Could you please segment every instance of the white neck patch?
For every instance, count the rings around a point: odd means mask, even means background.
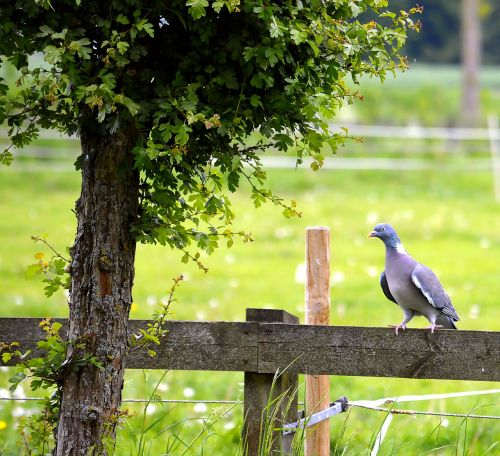
[[[396,251],[401,254],[408,255],[408,253],[405,249],[402,243],[397,243],[396,246]]]

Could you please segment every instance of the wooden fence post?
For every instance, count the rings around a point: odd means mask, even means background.
[[[307,227],[306,232],[306,289],[305,293],[306,313],[305,323],[312,325],[328,325],[330,309],[330,249],[329,240],[330,230],[326,227]],[[306,391],[306,416],[324,409],[328,407],[330,402],[330,392],[329,377],[325,375],[305,375]],[[317,424],[307,433],[305,443],[305,456],[330,456],[330,432],[329,421],[326,420]]]
[[[243,432],[244,456],[258,456],[260,447],[270,449],[265,454],[276,455],[286,455],[291,454],[291,445],[294,433],[283,437],[280,431],[273,432],[272,429],[279,428],[288,422],[297,421],[298,390],[298,375],[285,373],[277,375],[271,374],[264,374],[253,372],[244,372],[244,423]],[[298,318],[282,310],[258,309],[246,309],[246,321],[254,321],[272,323],[283,323],[294,324],[298,323]],[[264,444],[265,438],[270,439]],[[261,448],[260,454],[264,453]]]

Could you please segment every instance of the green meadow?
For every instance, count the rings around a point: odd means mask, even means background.
[[[384,298],[378,284],[378,277],[384,262],[383,245],[377,240],[367,238],[367,233],[378,221],[390,221],[398,229],[406,247],[415,257],[436,271],[450,294],[461,318],[460,329],[499,330],[500,210],[493,197],[491,177],[488,173],[432,172],[313,171],[301,170],[269,170],[269,181],[275,191],[287,198],[296,200],[302,211],[301,219],[284,219],[277,208],[268,206],[255,210],[244,189],[233,197],[237,218],[236,227],[253,232],[254,243],[238,243],[230,249],[222,247],[203,261],[210,271],[205,274],[194,265],[181,263],[178,254],[160,246],[139,246],[132,318],[148,318],[166,297],[173,277],[182,273],[185,279],[179,289],[172,309],[175,319],[206,320],[244,320],[246,307],[282,308],[303,318],[303,295],[304,230],[308,225],[325,225],[331,228],[332,265],[331,323],[340,325],[383,326],[399,322],[401,317],[398,307]],[[0,173],[0,312],[2,316],[66,316],[65,295],[61,292],[48,299],[43,296],[40,279],[26,277],[25,271],[37,252],[49,254],[49,250],[31,240],[30,235],[47,235],[50,242],[61,251],[71,244],[76,222],[71,210],[78,195],[79,178],[76,173],[21,172],[13,169]],[[462,454],[463,447],[472,454],[482,454],[498,440],[500,428],[497,422],[481,422],[451,418],[441,422],[439,418],[396,416],[380,454],[409,454],[449,445],[437,454]],[[332,377],[332,397],[345,395],[352,400],[411,394],[424,394],[485,389],[495,386],[487,383]],[[217,406],[193,403],[174,405],[153,404],[148,409],[145,426],[166,415],[148,434],[148,443],[154,443],[150,454],[160,454],[162,446],[175,440],[181,449],[203,426],[199,419],[213,413],[212,419],[225,411]],[[156,393],[165,399],[242,400],[242,373],[167,372]],[[203,446],[207,454],[233,454],[238,443],[238,434],[241,424],[241,406],[237,406],[217,421],[187,454],[199,454]],[[333,436],[340,431],[342,420],[348,419],[341,440],[353,454],[366,452],[374,432],[384,417],[376,412],[354,410],[346,417],[332,419]],[[498,395],[478,397],[410,404],[419,409],[465,413],[499,414]],[[32,409],[33,403],[1,402],[0,417],[7,425],[2,431],[8,454],[17,454],[15,424],[18,417]],[[143,405],[124,406],[137,414],[130,419],[120,433],[118,454],[135,454],[134,435],[140,434]],[[131,372],[126,381],[125,398],[148,398],[159,372]],[[428,323],[423,318],[411,321],[412,327],[425,327]],[[6,394],[8,372],[1,379],[2,396]],[[174,439],[177,432],[184,445]]]
[[[398,231],[408,252],[434,270],[447,290],[461,319],[459,329],[500,331],[500,203],[495,201],[491,172],[443,166],[462,163],[463,155],[426,157],[438,166],[428,171],[407,171],[276,169],[267,170],[270,189],[289,200],[295,200],[303,216],[288,220],[271,204],[255,210],[246,187],[231,195],[236,214],[235,229],[252,232],[253,243],[236,242],[232,248],[221,247],[211,256],[201,256],[209,271],[205,273],[192,264],[182,264],[178,253],[161,246],[140,245],[137,252],[134,303],[130,318],[149,318],[167,297],[173,278],[182,274],[184,278],[171,308],[174,319],[244,321],[246,307],[286,309],[304,321],[304,238],[306,226],[324,225],[331,228],[331,325],[384,326],[401,322],[402,314],[398,307],[384,297],[377,281],[385,260],[382,242],[366,237],[376,222],[390,222]],[[124,399],[153,399],[150,404],[124,402],[123,407],[130,414],[119,430],[116,455],[238,455],[243,404],[204,404],[203,400],[242,401],[243,373],[128,371],[123,394]],[[37,261],[34,255],[40,252],[49,257],[50,251],[44,245],[31,241],[31,235],[44,236],[61,253],[72,243],[75,232],[74,204],[79,194],[79,174],[48,159],[19,159],[12,167],[0,170],[0,316],[63,317],[67,315],[66,297],[62,291],[46,299],[40,277],[26,277],[27,266]],[[492,455],[500,452],[500,421],[395,415],[378,455]],[[457,392],[499,388],[498,383],[350,377],[331,377],[331,399],[346,395],[350,400],[375,399],[390,396]],[[386,415],[374,411],[355,409],[331,419],[333,455],[367,455]],[[36,401],[0,401],[0,455],[24,455],[16,427],[19,420],[37,410]],[[403,404],[399,406],[422,411],[500,415],[499,394]],[[77,143],[46,139],[36,147],[75,157]],[[9,397],[8,380],[14,369],[2,367],[0,373],[0,397]],[[344,157],[364,146],[347,144],[338,154]],[[410,327],[425,328],[429,323],[421,317],[410,322]],[[14,396],[35,395],[26,383]],[[156,398],[190,400],[182,404],[160,403]],[[412,145],[400,140],[401,155]],[[396,147],[382,142],[382,147]]]

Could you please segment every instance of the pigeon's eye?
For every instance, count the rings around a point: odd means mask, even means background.
[[[381,231],[384,231],[385,229],[385,227],[381,227]]]

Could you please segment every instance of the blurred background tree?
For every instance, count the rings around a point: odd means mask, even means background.
[[[407,56],[410,62],[445,64],[458,64],[461,60],[461,43],[459,37],[461,25],[461,15],[460,2],[445,0],[422,0],[417,2],[425,8],[421,16],[422,26],[422,32],[417,36],[409,37],[402,52]],[[482,63],[487,65],[494,64],[500,64],[500,54],[497,49],[500,41],[500,29],[498,25],[500,21],[500,2],[492,0],[474,0],[478,5],[478,14],[481,21],[481,32],[483,37],[482,46]],[[395,10],[399,8],[404,9],[416,2],[410,0],[394,0],[389,3]]]
[[[456,123],[465,126],[478,126],[481,122],[480,69],[481,64],[492,65],[500,63],[500,54],[498,50],[498,43],[500,39],[500,29],[498,25],[500,18],[500,2],[491,0],[462,0],[458,2],[452,2],[445,0],[424,0],[418,3],[424,7],[421,17],[422,25],[422,33],[418,36],[410,36],[406,43],[402,52],[406,55],[410,64],[461,65],[462,73],[462,86],[460,110]],[[394,0],[389,3],[393,9],[404,9],[415,3],[411,0]]]

